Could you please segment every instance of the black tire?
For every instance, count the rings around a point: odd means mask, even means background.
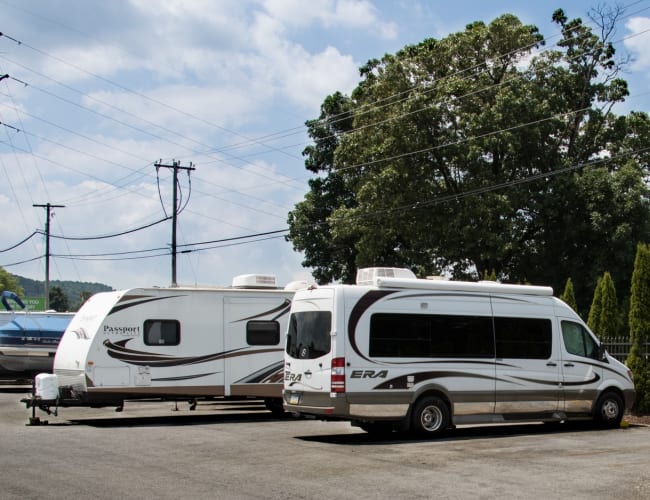
[[[620,426],[624,411],[624,404],[622,398],[615,392],[608,391],[601,395],[596,404],[594,411],[594,420],[599,427],[606,428],[616,428]]]
[[[439,434],[447,429],[450,423],[450,414],[448,406],[442,399],[432,396],[428,396],[421,399],[415,404],[412,414],[412,430],[417,434],[424,436],[433,436]]]

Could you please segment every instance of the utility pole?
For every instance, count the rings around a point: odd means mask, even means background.
[[[159,163],[153,164],[157,168],[171,168],[173,171],[173,194],[172,233],[172,240],[171,244],[172,248],[171,275],[171,287],[177,287],[176,270],[176,257],[177,251],[176,236],[176,232],[178,209],[178,171],[183,170],[187,171],[189,176],[190,171],[195,170],[191,162],[190,163],[189,167],[181,167],[179,162],[174,160],[171,165],[162,164],[162,159]]]
[[[51,208],[64,208],[64,205],[55,205],[48,203],[46,204],[33,204],[33,207],[46,208],[46,214],[45,233],[46,237],[46,250],[45,255],[46,259],[45,268],[45,284],[44,288],[45,298],[45,310],[49,310],[49,269],[50,247],[50,230]]]

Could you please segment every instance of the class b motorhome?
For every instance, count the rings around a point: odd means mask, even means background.
[[[299,290],[293,299],[285,347],[284,407],[288,411],[324,419],[345,419],[368,431],[411,430],[424,435],[433,435],[457,424],[527,421],[559,422],[572,419],[594,419],[604,426],[618,426],[625,411],[634,401],[634,387],[631,372],[609,354],[576,313],[562,301],[554,297],[549,287],[418,279],[408,270],[375,268],[358,272],[358,285],[332,285]]]
[[[185,399],[220,396],[263,398],[271,411],[282,411],[283,357],[283,335],[287,325],[290,305],[296,288],[303,285],[295,282],[282,289],[276,288],[274,275],[243,275],[234,278],[231,287],[211,288],[185,287],[163,288],[139,288],[94,294],[78,311],[66,329],[56,352],[53,371],[58,385],[56,406],[122,406],[125,400],[146,398]]]

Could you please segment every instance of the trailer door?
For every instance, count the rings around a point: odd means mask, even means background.
[[[290,302],[287,295],[272,293],[256,293],[249,292],[224,297],[224,326],[225,362],[224,366],[226,395],[280,398],[282,390],[283,342],[283,331],[286,325]]]

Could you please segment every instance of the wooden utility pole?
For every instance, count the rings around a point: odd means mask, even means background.
[[[177,287],[176,270],[176,257],[177,251],[176,236],[176,232],[178,209],[178,170],[186,170],[188,173],[196,168],[190,163],[190,167],[181,167],[179,162],[173,160],[172,165],[166,165],[159,162],[153,165],[157,168],[169,168],[173,169],[173,202],[172,225],[172,240],[171,245],[172,249],[171,253],[172,257],[171,266],[171,287]]]
[[[33,207],[45,208],[46,210],[45,237],[46,235],[46,250],[45,255],[46,259],[45,268],[45,283],[44,287],[45,301],[45,310],[49,310],[49,269],[50,247],[50,230],[51,208],[64,208],[64,205],[55,205],[48,203],[46,204],[33,204]]]

